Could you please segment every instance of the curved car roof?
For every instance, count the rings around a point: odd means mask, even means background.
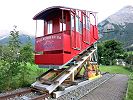
[[[69,8],[70,7],[58,6],[51,6],[53,7],[49,7],[43,10],[37,14],[33,17],[34,20],[41,19],[46,19],[48,15],[52,14],[51,13],[55,14],[53,13],[61,12],[63,10],[80,10],[82,9]],[[96,13],[98,12],[86,11],[92,13]],[[81,11],[85,11],[87,10],[83,10]]]

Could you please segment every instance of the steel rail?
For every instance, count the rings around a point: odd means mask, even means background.
[[[33,90],[31,88],[21,91],[8,94],[6,94],[2,96],[0,96],[0,100],[7,100],[8,98],[12,98],[16,96],[20,96],[25,94],[28,93],[29,93]]]
[[[17,96],[19,97],[23,96],[28,93],[34,92],[36,91],[31,88],[30,88],[22,91],[20,91],[16,92],[8,94],[7,94],[0,96],[0,100],[7,100],[11,98],[13,98]],[[32,98],[29,98],[29,100],[44,100],[44,99],[49,97],[50,95],[46,93],[43,93],[39,95]]]
[[[45,93],[45,94],[40,95],[30,99],[31,100],[45,100],[46,97],[47,99],[50,95]]]

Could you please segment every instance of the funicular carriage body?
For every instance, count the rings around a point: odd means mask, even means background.
[[[43,35],[39,37],[36,37],[35,42],[35,52],[36,50],[35,59],[35,63],[41,67],[47,67],[55,69],[56,69],[60,68],[58,67],[65,64],[71,60],[77,55],[82,52],[86,49],[93,45],[98,39],[98,31],[96,23],[96,13],[94,12],[77,9],[70,8],[66,7],[54,6],[55,7],[50,7],[42,11],[36,15],[33,19],[39,21],[37,20],[42,20],[43,22]],[[40,53],[41,51],[41,55]]]

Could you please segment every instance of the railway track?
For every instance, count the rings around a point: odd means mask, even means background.
[[[26,89],[19,91],[13,92],[9,93],[11,92],[1,95],[0,96],[0,100],[46,100],[44,99],[49,100],[77,100],[81,98],[85,95],[92,91],[94,89],[98,87],[102,84],[106,82],[114,76],[116,75],[112,74],[109,74],[108,73],[104,74],[101,78],[96,79],[92,81],[86,80],[81,82],[76,85],[75,85],[65,88],[65,90],[61,91],[55,91],[51,94],[45,93],[35,89],[31,88]]]
[[[41,93],[40,91],[37,91],[31,88],[27,88],[29,89],[25,89],[20,91],[15,92],[11,92],[4,94],[0,96],[0,100],[44,100],[44,99],[49,97],[49,94],[45,93]]]

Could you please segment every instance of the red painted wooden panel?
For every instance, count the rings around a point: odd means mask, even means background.
[[[81,41],[82,43],[81,39],[80,35],[82,35],[78,32],[76,32],[76,48],[81,50]]]
[[[83,28],[83,35],[82,39],[85,43],[86,39],[86,30],[87,29]]]
[[[73,31],[71,31],[71,46],[72,50],[74,48],[76,48],[76,39],[75,32]]]
[[[93,34],[94,36],[93,31],[93,27],[94,26],[90,25],[90,45],[93,44],[94,41]]]
[[[92,27],[94,28],[94,39],[97,40],[98,40],[98,30],[97,26]]]
[[[60,29],[59,18],[55,18],[54,20],[53,18],[53,33],[56,33],[60,31]]]
[[[59,34],[52,34],[45,36],[37,38],[36,37],[35,45],[36,43],[35,50],[37,52],[46,51],[59,50],[63,50],[63,34],[61,33],[57,33]]]
[[[86,44],[90,44],[90,30],[86,30]]]
[[[70,38],[70,34],[66,34],[62,35],[64,36],[64,44],[63,42],[64,47],[64,51],[68,52],[72,52],[71,51]],[[69,30],[69,32],[70,32],[70,31]]]
[[[42,65],[44,64],[45,65],[62,65],[64,63],[63,60],[63,54],[45,54],[43,55],[35,55],[35,63],[39,65],[43,64]]]
[[[72,58],[71,54],[47,54],[43,55],[35,55],[35,63],[39,65],[61,65],[67,62],[71,59],[72,59]]]

